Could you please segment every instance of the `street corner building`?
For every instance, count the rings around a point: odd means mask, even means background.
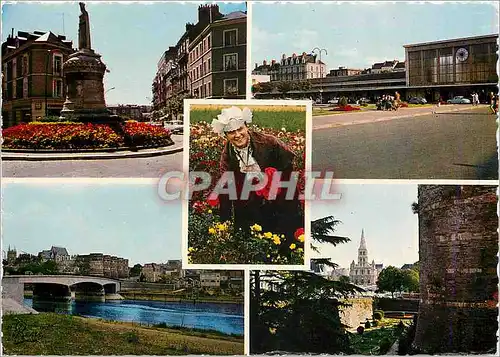
[[[416,209],[419,221],[420,289],[420,303],[414,343],[420,353],[455,353],[459,352],[478,353],[490,353],[496,351],[498,323],[497,319],[498,285],[497,271],[498,235],[497,231],[498,227],[496,186],[488,186],[418,185],[418,205]]]
[[[66,97],[66,88],[63,70],[63,64],[74,51],[72,41],[65,39],[67,37],[50,32],[33,31],[35,32],[18,31],[16,36],[13,28],[11,33],[2,44],[2,120],[4,128],[18,124],[30,122],[46,116],[59,116]]]
[[[245,12],[238,11],[227,14],[220,13],[218,5],[212,4],[210,5],[200,5],[198,9],[198,20],[197,24],[186,23],[185,30],[176,45],[169,47],[162,55],[157,65],[157,71],[152,84],[154,111],[165,109],[173,98],[215,98],[244,99],[246,91],[246,66],[247,16]]]

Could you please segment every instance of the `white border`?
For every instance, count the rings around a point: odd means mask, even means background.
[[[183,161],[183,172],[187,175],[189,171],[189,143],[190,123],[190,115],[191,105],[223,105],[228,106],[235,105],[252,107],[253,106],[301,106],[305,108],[306,116],[306,125],[305,168],[306,172],[311,170],[312,148],[312,102],[308,100],[247,100],[203,99],[189,99],[184,101],[184,129],[183,146],[184,150]],[[255,270],[309,270],[310,268],[311,242],[310,233],[311,228],[310,215],[310,202],[305,201],[304,210],[304,231],[305,235],[304,248],[304,264],[300,265],[276,265],[254,264],[190,264],[188,261],[188,200],[183,199],[182,204],[182,250],[181,254],[182,260],[182,269],[189,269],[226,270],[246,270],[250,269]],[[207,118],[208,121],[213,118]]]

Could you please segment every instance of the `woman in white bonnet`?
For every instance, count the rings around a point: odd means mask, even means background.
[[[223,110],[212,123],[213,130],[227,140],[221,155],[220,164],[220,170],[221,174],[228,171],[234,172],[237,193],[239,198],[247,173],[264,172],[266,168],[274,168],[282,173],[281,177],[282,181],[288,181],[293,170],[293,160],[295,155],[284,143],[274,136],[251,130],[247,125],[252,122],[252,111],[247,108],[230,107]],[[293,234],[297,228],[304,226],[302,210],[298,198],[297,189],[293,200],[285,200],[287,189],[282,189],[275,199],[267,201],[263,197],[251,192],[247,200],[232,200],[226,195],[219,195],[221,221],[232,220],[236,226],[245,229],[256,223],[262,226],[264,231],[283,234],[291,241],[293,241]]]

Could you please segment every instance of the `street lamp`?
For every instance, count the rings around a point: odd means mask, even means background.
[[[319,53],[320,71],[320,101],[322,105],[323,103],[323,96],[322,98],[323,90],[323,86],[322,68],[321,58],[323,50],[326,56],[328,54],[326,49],[320,49],[319,47],[315,47],[311,52],[316,54],[317,51]]]

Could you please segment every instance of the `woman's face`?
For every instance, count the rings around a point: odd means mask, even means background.
[[[247,146],[249,142],[250,138],[249,132],[247,127],[244,125],[237,130],[226,132],[226,136],[230,143],[233,145],[237,148],[243,148]]]

